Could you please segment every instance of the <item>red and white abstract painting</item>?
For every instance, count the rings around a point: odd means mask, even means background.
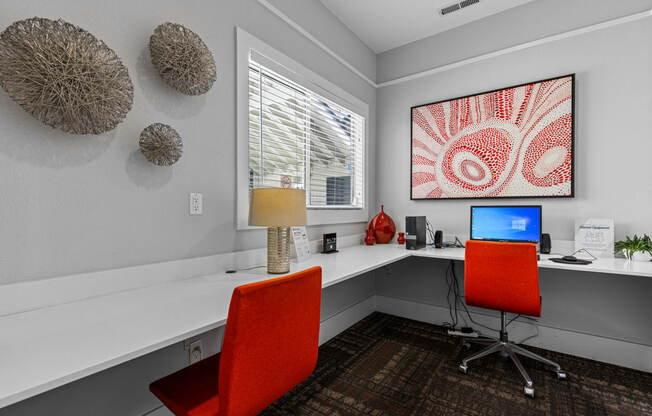
[[[570,75],[476,95],[419,106],[412,108],[412,129],[411,196],[415,199],[528,197],[573,196],[573,109],[574,75]]]

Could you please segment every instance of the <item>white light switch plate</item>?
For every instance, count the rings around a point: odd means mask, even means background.
[[[202,193],[189,193],[189,215],[203,215],[203,197]]]

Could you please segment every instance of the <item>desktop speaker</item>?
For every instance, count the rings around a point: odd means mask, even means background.
[[[545,254],[550,254],[551,252],[551,238],[550,234],[545,233],[541,235],[540,246],[540,253]]]
[[[443,244],[443,233],[441,230],[437,230],[434,235],[434,247],[437,248],[442,248]]]
[[[413,250],[424,248],[426,244],[426,216],[407,216],[406,219],[405,237],[406,241],[406,249]]]

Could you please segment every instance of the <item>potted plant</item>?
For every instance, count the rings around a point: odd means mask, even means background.
[[[626,235],[626,239],[616,242],[614,246],[616,253],[621,252],[627,259],[641,261],[648,261],[652,260],[652,239],[646,234],[640,237],[635,234],[632,239]]]

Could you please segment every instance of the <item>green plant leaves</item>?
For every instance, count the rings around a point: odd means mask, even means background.
[[[631,239],[628,235],[625,240],[617,241],[614,245],[615,253],[622,252],[629,260],[635,252],[639,252],[648,253],[652,255],[652,239],[646,233],[641,237],[635,234]]]

